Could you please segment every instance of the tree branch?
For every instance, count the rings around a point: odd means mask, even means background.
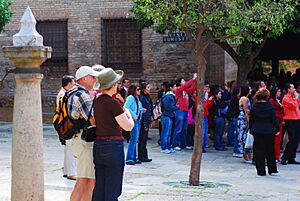
[[[203,46],[202,53],[203,55],[205,51],[212,42],[214,42],[215,38],[210,34],[208,33],[205,35],[209,38],[206,38],[206,40]]]
[[[199,1],[199,6],[198,7],[199,9],[201,14],[204,15],[205,14],[204,10],[204,6],[202,1],[201,0],[197,0]]]
[[[236,64],[241,58],[241,56],[237,54],[235,50],[227,43],[226,42],[222,42],[219,40],[215,40],[217,41],[213,41],[222,48],[232,57],[235,62],[236,60]]]
[[[255,49],[252,54],[251,53],[250,59],[253,60],[259,55],[262,49],[266,43],[267,39],[267,37],[265,37],[263,43],[259,44]]]

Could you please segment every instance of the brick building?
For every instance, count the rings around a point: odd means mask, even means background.
[[[44,112],[47,116],[47,110],[52,114],[54,104],[55,96],[60,87],[60,78],[65,74],[74,74],[76,68],[82,65],[92,65],[97,63],[112,67],[116,69],[124,69],[126,77],[135,80],[142,78],[146,79],[156,87],[160,85],[162,81],[167,80],[174,79],[180,76],[189,78],[196,69],[192,56],[188,50],[189,48],[187,43],[183,41],[165,42],[168,37],[156,33],[151,29],[140,29],[135,21],[131,19],[129,9],[132,4],[132,1],[110,0],[112,1],[85,0],[14,0],[11,8],[14,14],[10,23],[6,25],[5,31],[1,33],[0,38],[1,47],[12,44],[12,36],[20,30],[20,20],[27,6],[30,6],[37,21],[37,30],[44,38],[44,45],[52,46],[53,50],[52,58],[42,65],[42,69],[44,76],[42,83],[42,91]],[[236,74],[236,66],[228,54],[215,45],[211,45],[206,52],[207,66],[206,78],[212,83],[220,84],[235,78]],[[0,107],[3,109],[12,106],[13,100],[14,81],[12,75],[9,75],[0,89]],[[2,77],[6,68],[12,64],[0,54],[0,76]]]

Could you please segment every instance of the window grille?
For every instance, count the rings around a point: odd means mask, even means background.
[[[142,72],[142,41],[141,30],[138,26],[137,22],[131,19],[102,19],[102,52],[103,64],[106,66],[110,66],[116,69],[121,69],[128,73],[137,73]]]
[[[67,21],[65,20],[62,20],[58,21],[41,21],[37,22],[37,30],[43,37],[44,45],[52,47],[52,57],[44,62],[41,67],[43,71],[46,75],[59,75],[68,74],[68,51],[67,28]]]

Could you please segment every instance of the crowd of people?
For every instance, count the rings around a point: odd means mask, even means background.
[[[212,85],[206,80],[204,84],[204,117],[203,122],[198,122],[203,124],[202,153],[205,153],[208,146],[208,132],[213,142],[213,147],[218,151],[225,151],[228,149],[224,143],[224,136],[227,135],[227,145],[233,146],[233,157],[238,157],[243,158],[245,162],[256,164],[257,175],[266,175],[265,168],[265,160],[267,160],[268,168],[268,173],[271,175],[279,174],[276,167],[276,162],[281,162],[282,165],[293,164],[300,164],[295,159],[300,136],[300,70],[299,68],[293,76],[289,71],[286,76],[282,69],[277,79],[272,73],[267,78],[260,69],[249,73],[246,83],[238,86],[236,80],[222,86]],[[164,82],[162,89],[158,94],[158,98],[162,100],[161,135],[159,143],[160,143],[162,152],[168,154],[184,149],[188,150],[192,149],[193,142],[192,141],[195,128],[195,114],[197,105],[196,88],[197,84],[195,74],[192,79],[186,82],[181,78],[173,82]],[[280,157],[281,151],[284,154]]]
[[[82,130],[71,139],[62,142],[65,146],[65,158],[64,175],[70,179],[77,179],[71,195],[71,201],[84,200],[116,200],[121,196],[124,165],[134,165],[152,161],[148,154],[147,145],[149,130],[152,126],[154,108],[160,106],[162,113],[159,120],[159,127],[160,133],[159,142],[162,154],[171,154],[185,149],[193,150],[197,107],[197,74],[194,74],[190,80],[179,78],[173,81],[165,81],[158,92],[157,101],[153,102],[151,96],[151,85],[145,80],[140,80],[138,84],[132,84],[128,78],[123,78],[124,72],[98,65],[91,67],[83,66],[78,69],[74,77],[68,75],[62,78],[62,89],[58,95],[57,100],[63,96],[65,92],[74,88],[83,88],[72,95],[68,101],[68,114],[74,119],[89,121],[91,125],[96,125],[96,138],[94,142],[87,142],[81,139]],[[206,80],[204,84],[204,113],[203,124],[202,153],[206,152],[209,145],[209,139],[213,139],[213,147],[218,151],[226,151],[229,145],[233,147],[233,157],[244,157],[244,161],[255,163],[258,175],[266,175],[265,162],[267,160],[268,172],[271,176],[278,174],[276,161],[280,161],[282,165],[291,164],[299,164],[295,159],[300,136],[300,99],[299,68],[296,75],[285,76],[283,71],[278,78],[271,75],[267,78],[259,70],[249,74],[247,84],[239,85],[234,80],[222,86],[212,85]],[[124,154],[124,137],[128,143],[126,158]],[[227,134],[227,144],[223,142],[225,134]],[[283,154],[280,159],[281,151]]]

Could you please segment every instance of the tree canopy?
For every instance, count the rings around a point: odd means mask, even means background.
[[[12,16],[12,12],[10,10],[10,8],[9,8],[12,2],[11,0],[0,0],[0,32],[2,32],[4,27],[10,20]]]
[[[133,5],[131,9],[135,18],[139,23],[141,28],[150,27],[154,28],[157,32],[162,33],[176,31],[184,31],[189,39],[192,46],[191,52],[194,56],[198,69],[198,81],[201,85],[198,89],[198,101],[195,134],[195,142],[191,165],[190,180],[190,185],[199,185],[200,170],[202,150],[201,148],[202,136],[202,124],[197,122],[202,122],[203,118],[203,84],[205,75],[206,63],[204,56],[204,51],[212,42],[217,41],[227,44],[233,50],[232,45],[238,46],[248,42],[256,44],[262,43],[265,37],[272,35],[280,35],[285,27],[285,22],[293,16],[295,0],[133,0]]]

